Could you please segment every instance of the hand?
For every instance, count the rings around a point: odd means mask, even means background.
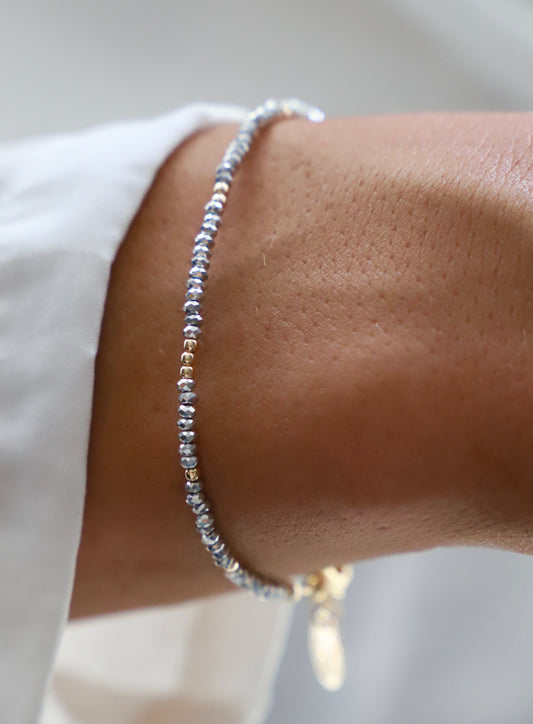
[[[212,499],[220,529],[237,556],[261,573],[281,576],[384,553],[460,544],[498,545],[528,552],[532,551],[533,477],[533,234],[531,114],[429,115],[331,120],[319,126],[296,120],[282,122],[265,131],[237,174],[213,256],[204,308],[205,324],[197,359],[199,452],[207,492]],[[191,247],[211,187],[214,167],[236,129],[222,126],[196,135],[174,154],[161,171],[130,230],[113,266],[97,363],[85,522],[73,601],[73,615],[172,601],[219,592],[229,586],[202,548],[183,494],[175,425],[184,287]]]

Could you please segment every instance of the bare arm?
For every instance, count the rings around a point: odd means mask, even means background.
[[[199,442],[206,487],[225,537],[242,560],[265,574],[281,576],[384,553],[460,544],[495,545],[529,552],[533,550],[533,312],[533,115],[425,115],[333,120],[316,127],[301,121],[282,122],[267,131],[238,173],[211,266],[203,335],[198,356]],[[230,586],[203,550],[183,496],[177,448],[176,413],[183,291],[192,241],[210,190],[213,170],[235,129],[221,126],[199,134],[182,146],[164,166],[131,228],[113,266],[97,362],[85,519],[72,606],[73,616],[216,594]]]

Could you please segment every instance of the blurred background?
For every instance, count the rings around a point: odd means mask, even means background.
[[[285,0],[250,1],[112,0],[85,2],[78,0],[2,0],[0,11],[0,140],[9,141],[37,134],[70,131],[103,122],[156,115],[191,101],[215,101],[253,106],[268,97],[297,96],[321,106],[330,115],[463,110],[533,110],[533,1],[529,0]],[[323,692],[314,682],[305,651],[307,611],[298,608],[279,675],[269,724],[340,722],[369,724],[531,724],[533,720],[533,559],[497,551],[459,549],[390,558],[358,565],[345,610],[349,665],[347,686],[336,696]]]

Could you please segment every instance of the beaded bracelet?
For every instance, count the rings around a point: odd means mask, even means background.
[[[184,351],[181,356],[180,378],[178,382],[179,396],[179,432],[181,464],[185,471],[185,485],[186,501],[192,508],[202,543],[229,580],[238,587],[252,591],[262,599],[280,599],[291,601],[310,598],[315,601],[309,640],[314,669],[321,683],[328,689],[338,689],[344,676],[344,662],[338,629],[340,615],[335,602],[343,598],[351,577],[351,567],[328,568],[295,582],[276,581],[249,570],[236,560],[216,526],[212,507],[205,494],[199,467],[195,423],[197,394],[195,390],[194,371],[195,355],[203,321],[202,307],[211,255],[235,172],[250,149],[253,141],[261,129],[277,120],[294,117],[306,118],[315,123],[325,119],[321,110],[295,99],[281,101],[269,100],[251,112],[242,123],[235,138],[229,145],[216,171],[212,196],[204,208],[205,213],[199,232],[195,238],[185,297]],[[325,663],[325,649],[329,649],[329,660]],[[330,661],[332,649],[337,649],[336,655]]]

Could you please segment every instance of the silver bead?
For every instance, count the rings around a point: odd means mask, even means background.
[[[202,541],[205,546],[216,546],[220,541],[220,535],[215,531],[210,533],[202,534]]]
[[[223,203],[219,200],[213,198],[205,205],[204,210],[209,213],[213,213],[220,214],[224,211],[224,207]]]
[[[206,290],[198,286],[191,286],[186,293],[186,300],[192,300],[197,301],[203,298]]]
[[[191,314],[195,314],[200,313],[201,309],[201,303],[197,301],[191,300],[185,303],[183,307],[183,311],[184,311],[186,315]]]
[[[188,469],[193,468],[197,466],[198,461],[196,457],[192,456],[193,457],[182,457],[181,460],[181,465],[184,469]]]
[[[208,223],[214,225],[217,230],[221,223],[222,219],[220,215],[215,213],[211,213],[209,212],[205,214],[204,219],[204,224]]]
[[[201,252],[195,252],[191,259],[191,264],[196,267],[197,266],[201,266],[207,270],[210,265],[209,259],[205,253]]]
[[[220,554],[224,549],[225,551],[225,544],[221,538],[219,537],[217,541],[215,543],[207,545],[208,549],[212,555],[216,555]]]
[[[208,233],[204,231],[202,231],[195,236],[194,243],[197,244],[204,244],[209,247],[212,247],[214,243],[213,235]]]
[[[195,381],[191,378],[182,378],[177,382],[177,386],[180,391],[192,391],[195,385]]]
[[[181,456],[191,456],[196,454],[196,446],[195,444],[187,443],[182,443],[179,447],[179,452]]]
[[[186,430],[179,433],[179,440],[184,443],[190,443],[194,441],[196,435],[194,431],[190,430]]]
[[[201,315],[197,314],[187,314],[185,317],[185,324],[186,326],[191,325],[201,326],[203,323],[203,318]]]
[[[203,266],[193,266],[189,272],[189,278],[196,278],[201,280],[205,280],[208,276],[207,271]]]
[[[191,493],[186,496],[186,503],[191,506],[199,505],[205,502],[205,498],[204,498],[203,494],[198,492],[199,493]]]
[[[183,333],[185,337],[191,339],[195,339],[200,336],[201,332],[201,329],[197,326],[193,325],[189,325],[184,328]]]
[[[188,278],[186,284],[187,288],[196,287],[202,289],[200,290],[205,290],[205,284],[203,280],[196,278]]]
[[[213,518],[207,514],[197,516],[196,521],[196,526],[201,530],[213,529],[214,522]]]
[[[192,508],[194,514],[198,516],[201,515],[209,514],[211,511],[207,501],[204,500],[196,505]]]
[[[199,243],[194,245],[192,252],[193,257],[200,253],[205,254],[206,258],[210,258],[212,253],[212,247],[207,246],[205,243]]]
[[[216,235],[218,228],[214,223],[208,221],[204,221],[201,226],[201,230],[206,233],[210,234],[213,238]]]
[[[184,404],[180,404],[178,408],[178,411],[181,417],[186,418],[192,418],[196,412],[196,409],[191,405]]]
[[[191,418],[179,418],[177,423],[178,427],[182,430],[190,430],[193,428],[194,424],[194,420]]]
[[[197,394],[191,391],[187,391],[185,392],[180,393],[179,397],[179,401],[186,404],[190,404],[196,402],[197,398]]]
[[[198,481],[186,481],[184,485],[186,493],[191,494],[197,493],[201,491],[202,489],[202,484]]]

